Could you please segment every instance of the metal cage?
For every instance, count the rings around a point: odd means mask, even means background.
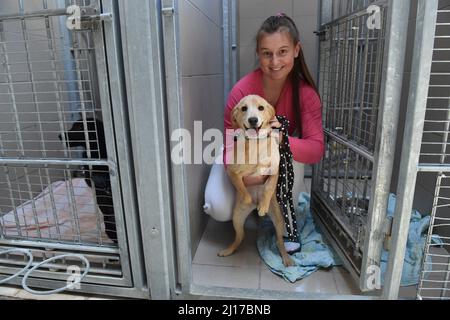
[[[450,9],[445,7],[437,11],[435,35],[427,106],[425,114],[421,148],[419,158],[419,170],[427,170],[435,173],[435,188],[429,227],[422,267],[421,277],[418,287],[417,298],[422,299],[429,299],[450,300],[450,238],[449,234],[450,226],[450,138],[450,26]],[[441,242],[437,243],[432,239],[435,234],[440,236]]]
[[[61,1],[19,1],[4,1],[0,23],[0,249],[26,248],[31,250],[36,263],[60,254],[75,253],[84,255],[90,261],[91,269],[83,281],[81,291],[130,296],[148,297],[144,291],[134,289],[136,285],[145,286],[136,239],[128,238],[126,230],[132,234],[137,232],[132,199],[129,194],[132,190],[125,142],[117,144],[115,140],[117,134],[125,138],[123,111],[111,107],[108,74],[115,70],[106,65],[106,53],[113,63],[117,57],[113,54],[117,48],[111,47],[105,52],[106,43],[115,37],[113,20],[104,29],[100,6],[111,12],[118,6],[110,1],[85,0]],[[83,267],[80,262],[64,258],[44,266],[34,273],[30,283],[36,287],[54,288],[64,286],[69,265]],[[1,274],[12,274],[25,265],[22,254],[1,255]],[[80,26],[68,29],[69,15],[65,9],[71,5],[78,5],[82,16]],[[125,226],[125,210],[128,214],[128,230]],[[113,113],[118,116],[114,124]],[[112,86],[119,93],[120,88]],[[130,252],[132,246],[136,252]]]
[[[367,291],[367,270],[372,266],[379,266],[383,239],[380,235],[385,227],[386,219],[386,202],[394,158],[390,155],[395,143],[395,129],[398,118],[398,107],[400,102],[401,78],[397,78],[401,71],[405,53],[406,41],[400,37],[400,33],[406,33],[409,8],[409,3],[385,1],[348,1],[345,10],[340,3],[336,10],[336,0],[331,5],[332,11],[327,15],[338,18],[322,25],[319,33],[320,39],[320,61],[319,84],[323,105],[324,130],[326,137],[326,153],[321,163],[315,166],[312,191],[312,206],[317,222],[332,241],[333,246],[343,256],[348,269],[359,282],[361,290]],[[376,4],[379,9],[380,24],[370,29],[367,22],[372,12],[368,10],[369,4]]]

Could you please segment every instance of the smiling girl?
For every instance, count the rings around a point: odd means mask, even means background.
[[[223,159],[225,165],[230,162],[234,141],[233,136],[228,129],[232,129],[231,116],[231,111],[244,96],[255,94],[265,98],[276,110],[276,114],[284,116],[290,121],[289,134],[289,142],[294,160],[301,163],[312,164],[319,162],[324,154],[324,136],[323,132],[321,102],[317,88],[305,62],[299,36],[299,32],[293,20],[284,14],[278,14],[265,20],[258,32],[256,38],[256,53],[259,59],[259,68],[245,76],[235,85],[229,94],[224,115],[225,143]],[[215,189],[215,196],[208,201],[208,207],[205,211],[218,221],[231,221],[232,208],[234,197],[234,188],[229,182],[223,165],[215,164],[212,170],[207,187]],[[243,178],[245,186],[250,187],[263,184],[268,176],[252,176]],[[280,127],[278,121],[274,117],[273,126]],[[295,244],[293,244],[291,250],[295,250]]]

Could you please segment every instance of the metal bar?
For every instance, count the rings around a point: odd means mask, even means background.
[[[0,14],[0,21],[12,20],[16,20],[20,19],[21,20],[33,18],[45,18],[53,16],[69,16],[72,14],[67,13],[67,8],[62,8],[60,9],[49,9],[39,10],[28,12],[21,10],[16,14]],[[86,16],[86,18],[107,19],[111,17],[111,13],[105,13],[98,15],[90,16]],[[80,10],[92,9],[94,7],[86,6],[80,6]]]
[[[437,175],[437,176],[433,202],[432,211],[430,217],[430,227],[428,228],[427,237],[425,244],[424,253],[422,259],[421,273],[418,286],[417,297],[422,300],[422,294],[423,282],[425,281],[424,276],[425,278],[424,272],[425,268],[424,267],[427,260],[428,256],[434,256],[430,252],[430,246],[426,245],[427,243],[431,243],[431,239],[433,232],[433,228],[434,222],[436,218],[437,209],[437,205],[439,200],[439,195],[442,178],[445,176],[441,173]]]
[[[230,2],[225,0],[226,1],[222,1],[222,13],[223,21],[222,25],[223,29],[223,52],[224,57],[223,61],[224,75],[224,90],[223,105],[225,105],[227,100],[228,93],[230,92],[232,84],[230,78],[230,74],[231,68],[230,70],[231,61],[230,63],[231,51],[231,32],[230,17],[231,19],[230,6],[231,6]]]
[[[443,165],[437,165],[439,164],[433,165],[421,164],[417,167],[417,171],[420,172],[435,172],[450,173],[450,166],[442,164]]]
[[[322,24],[323,25],[332,21],[332,9],[333,5],[332,4],[333,0],[323,0],[319,2],[320,9],[319,7],[320,12],[318,24],[319,28]]]
[[[139,219],[136,202],[136,189],[134,173],[132,165],[133,162],[131,150],[132,151],[129,123],[129,116],[127,112],[124,69],[123,71],[122,43],[118,10],[118,2],[110,0],[103,0],[102,5],[104,10],[113,13],[113,18],[111,23],[105,23],[103,27],[104,31],[105,43],[111,100],[111,108],[112,112],[111,116],[114,120],[114,127],[116,136],[122,138],[116,140],[116,155],[118,163],[118,171],[120,174],[120,181],[125,220],[130,263],[130,269],[136,291],[140,290],[148,299],[149,291],[145,274],[145,267],[142,259],[143,254],[141,245],[143,240],[140,231]]]
[[[108,155],[108,168],[112,168],[109,173],[111,182],[112,200],[113,200],[116,232],[119,249],[124,280],[131,285],[133,284],[133,278],[131,274],[130,259],[126,237],[125,222],[120,184],[121,183],[119,173],[117,170],[117,153],[115,146],[114,139],[115,135],[113,127],[113,118],[111,113],[112,103],[110,93],[109,85],[108,81],[99,81],[99,89],[105,137],[105,141]],[[108,79],[108,74],[104,40],[103,39],[103,25],[100,25],[98,29],[93,33],[93,40],[95,44],[95,49],[96,67],[99,79]]]
[[[74,252],[87,252],[103,254],[115,254],[119,253],[118,248],[106,247],[100,247],[92,245],[69,244],[57,243],[43,241],[39,242],[28,240],[21,240],[7,239],[9,240],[2,239],[0,241],[0,245],[5,246],[12,247],[35,248],[42,248],[60,250],[66,250]]]
[[[399,179],[397,187],[397,199],[392,230],[392,243],[390,251],[385,284],[383,291],[383,297],[387,299],[397,299],[399,290],[408,234],[410,219],[414,196],[418,165],[427,101],[428,88],[433,54],[432,50],[434,43],[435,25],[437,17],[438,0],[419,0],[416,23],[416,28],[413,57],[410,86],[405,124],[405,131],[403,139],[402,158],[400,165]]]
[[[242,299],[273,300],[315,300],[353,300],[377,300],[380,298],[373,296],[345,295],[335,294],[300,292],[293,292],[269,290],[251,289],[230,288],[214,286],[202,286],[193,284],[191,287],[191,294],[178,297],[178,299],[188,300],[189,299],[196,300],[200,298],[223,298]]]
[[[324,129],[324,133],[328,136],[329,136],[334,140],[338,142],[346,147],[350,148],[351,150],[372,162],[374,162],[374,158],[372,154],[368,151],[361,148],[362,147],[353,142],[348,140],[344,139],[338,135],[326,129]]]
[[[108,161],[104,160],[88,160],[56,159],[28,159],[6,158],[0,158],[0,165],[14,165],[27,167],[25,166],[46,166],[51,165],[74,166],[80,166],[89,164],[95,166],[108,166]],[[116,168],[111,168],[114,170]]]
[[[169,274],[173,267],[172,203],[170,180],[170,158],[168,154],[167,135],[168,129],[166,125],[168,108],[164,97],[165,77],[162,65],[163,61],[161,38],[161,25],[172,18],[165,16],[162,21],[161,5],[160,1],[148,3],[144,6],[136,1],[120,1],[119,6],[120,10],[122,33],[124,40],[124,62],[131,135],[135,143],[133,150],[134,165],[140,173],[136,178],[138,203],[140,216],[142,240],[147,280],[150,284],[151,299],[166,299],[170,298],[171,279]],[[163,2],[174,8],[177,15],[177,8],[174,3]],[[153,184],[148,184],[148,177],[154,177]]]
[[[361,10],[361,11],[344,15],[343,16],[339,16],[339,18],[329,22],[321,25],[321,28],[334,26],[340,24],[344,21],[351,20],[358,17],[362,16],[367,15],[367,11],[365,10]],[[390,1],[388,0],[380,0],[376,1],[374,1],[370,4],[381,6],[380,7],[385,5]]]
[[[181,70],[179,51],[180,50],[179,21],[180,18],[178,14],[176,17],[168,17],[163,20],[163,28],[165,36],[163,44],[166,52],[173,53],[164,55],[166,69],[167,85],[168,124],[168,129],[172,132],[177,128],[182,128],[184,125],[180,108],[182,103],[180,93],[180,84],[178,80]],[[186,178],[187,173],[185,166],[172,164],[171,169],[173,197],[173,207],[175,214],[174,221],[175,225],[174,229],[178,239],[191,239],[188,219],[189,215],[189,209],[188,196],[185,188],[178,188],[175,186],[183,186],[187,185]],[[174,251],[177,257],[174,257],[175,267],[173,271],[175,276],[174,280],[175,284],[174,291],[188,292],[190,286],[192,281],[192,258],[191,247],[189,241],[182,241],[177,243],[177,247]],[[163,5],[169,6],[175,3],[171,0],[163,1]]]
[[[377,129],[377,136],[374,155],[373,182],[368,213],[369,213],[364,244],[364,254],[361,269],[360,289],[364,291],[370,290],[369,286],[370,276],[367,271],[376,266],[380,266],[381,252],[383,241],[383,230],[386,214],[387,204],[394,160],[392,153],[395,148],[403,74],[406,43],[406,37],[408,24],[410,4],[410,0],[389,0],[388,11],[389,11],[387,25],[385,52],[383,67],[382,89],[380,95],[380,105],[381,109],[378,114]]]
[[[361,96],[359,112],[359,125],[357,129],[358,133],[356,135],[355,139],[357,143],[362,143],[364,146],[364,140],[362,135],[363,129],[363,124],[364,104],[364,100],[366,92],[365,78],[367,73],[368,67],[369,40],[369,37],[370,31],[366,29],[362,29],[366,31],[364,47],[364,52],[363,56],[364,56],[363,68],[362,77],[363,77],[361,85],[362,89],[360,93]]]
[[[55,16],[68,15],[66,12],[66,8],[62,8],[64,9],[48,9],[29,12],[21,12],[18,14],[0,14],[0,21],[15,19],[22,19],[29,18],[42,17]]]

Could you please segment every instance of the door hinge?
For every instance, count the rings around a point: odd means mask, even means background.
[[[319,37],[319,41],[325,41],[326,39],[326,32],[327,34],[326,30],[322,30],[318,31],[314,31],[314,34]]]
[[[162,14],[165,16],[169,16],[169,17],[174,15],[175,11],[175,8],[173,7],[166,7],[162,8]]]
[[[97,25],[99,21],[110,21],[112,18],[112,13],[100,13],[100,10],[98,8],[89,6],[81,7],[76,5],[72,5],[66,8],[66,13],[68,16],[66,22],[66,27],[70,30],[74,31],[85,30],[93,30]]]

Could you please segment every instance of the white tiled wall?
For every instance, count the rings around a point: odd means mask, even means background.
[[[224,108],[223,93],[224,82],[223,67],[222,0],[179,0],[180,28],[181,89],[183,121],[184,127],[194,133],[194,121],[202,121],[202,131],[212,128],[223,129],[223,112]],[[187,169],[187,185],[192,187],[188,190],[190,219],[190,228],[192,239],[191,249],[195,252],[206,222],[206,216],[203,212],[202,206],[204,201],[204,190],[211,166],[204,165],[189,165]]]
[[[316,78],[318,58],[317,57],[317,39],[313,31],[317,30],[318,8],[319,0],[282,0],[278,1],[270,0],[238,0],[238,16],[239,26],[238,30],[239,46],[239,78],[243,76],[257,67],[257,63],[255,51],[256,43],[255,37],[259,28],[266,18],[272,15],[282,12],[292,17],[296,23],[299,30],[306,61],[314,78]]]

